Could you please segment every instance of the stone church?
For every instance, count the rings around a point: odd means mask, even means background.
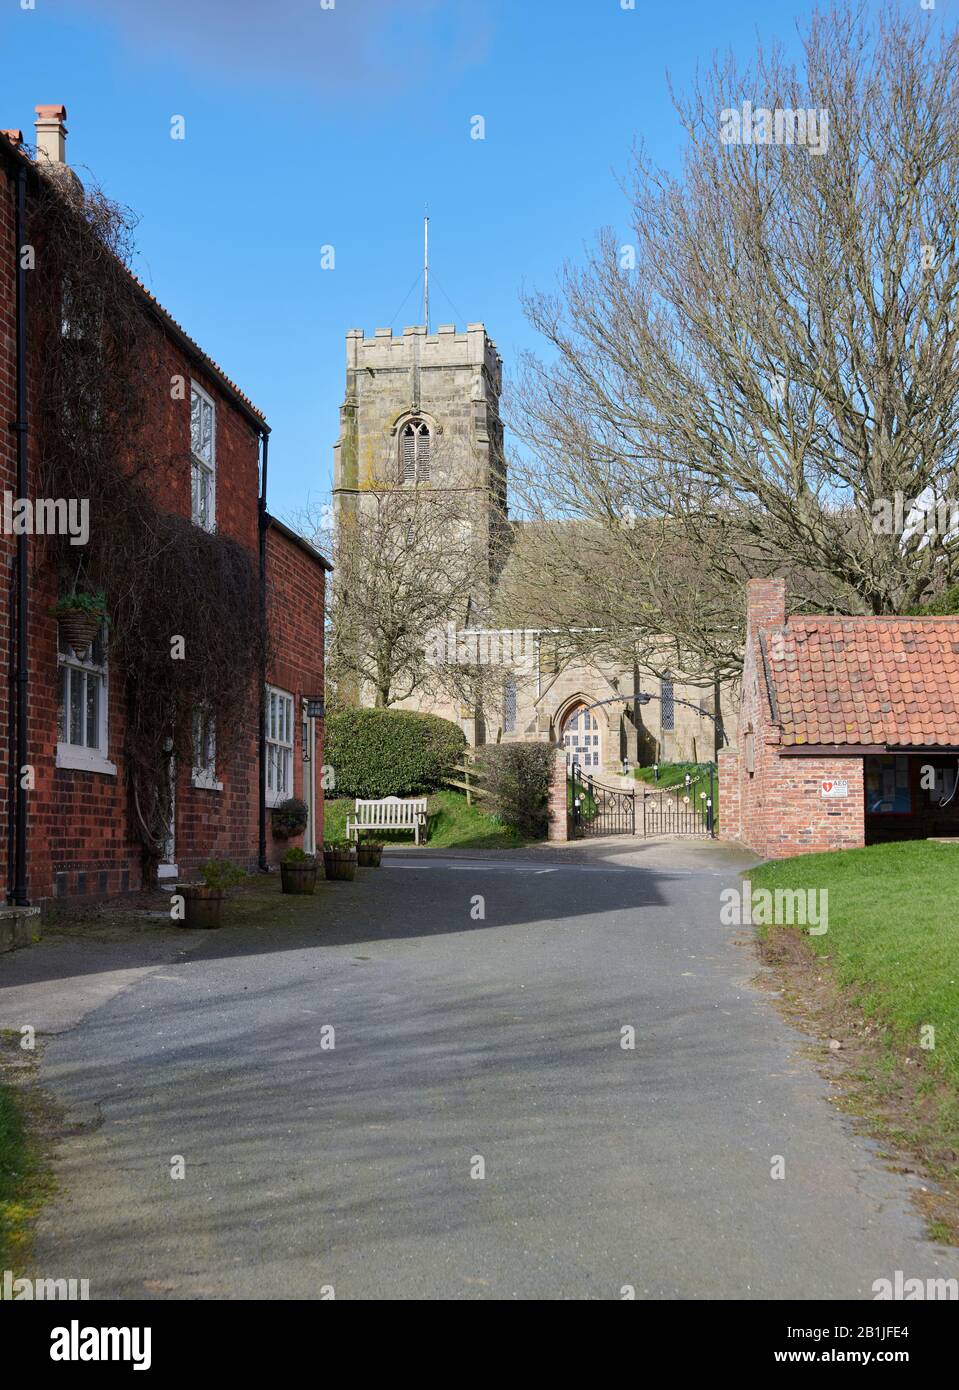
[[[546,614],[536,628],[499,626],[497,596],[511,550],[522,539],[524,523],[510,522],[501,416],[502,361],[482,322],[458,332],[454,325],[406,327],[400,336],[380,327],[370,338],[355,328],[346,334],[346,391],[340,414],[340,436],[334,447],[333,516],[336,533],[378,493],[399,488],[425,490],[438,499],[454,499],[467,533],[462,538],[486,558],[478,592],[463,596],[462,612],[452,616],[442,645],[461,661],[493,664],[501,672],[495,708],[472,709],[442,689],[422,690],[399,706],[435,713],[459,723],[471,745],[503,741],[556,741],[587,774],[657,761],[710,761],[734,736],[736,700],[729,689],[707,689],[684,681],[680,672],[661,680],[620,665],[563,656]],[[641,706],[630,698],[638,689],[654,697]],[[374,704],[371,691],[356,692],[361,704]]]

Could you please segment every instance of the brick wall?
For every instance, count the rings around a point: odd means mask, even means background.
[[[35,786],[28,796],[28,870],[30,899],[35,902],[56,895],[102,895],[140,887],[140,848],[123,765],[125,674],[109,667],[107,755],[116,773],[56,767],[58,698],[57,625],[49,610],[57,598],[57,578],[40,537],[29,538],[30,566],[29,762],[34,769]],[[189,516],[191,509],[189,382],[196,381],[214,400],[216,412],[216,522],[218,532],[236,540],[258,564],[258,428],[217,377],[194,358],[144,304],[151,330],[140,368],[142,386],[141,414],[158,457],[150,479],[160,509]],[[192,768],[180,768],[176,779],[175,852],[181,876],[212,856],[231,858],[250,870],[256,868],[259,824],[258,779],[259,672],[251,672],[249,710],[233,734],[229,756],[218,750],[218,790],[192,786]],[[276,624],[276,665],[269,678],[296,694],[323,695],[323,570],[285,540],[269,537],[268,584],[275,583],[282,602],[267,601],[270,620]],[[0,421],[0,491],[16,492],[15,437],[7,425],[15,419],[15,320],[14,187],[0,168]],[[6,876],[6,827],[10,749],[7,735],[11,633],[10,585],[17,543],[0,529],[0,663],[0,820]],[[30,329],[28,276],[28,383],[30,496],[37,494],[37,369],[44,346]],[[297,716],[294,772],[302,784],[302,740]],[[110,524],[91,504],[90,527]],[[175,377],[187,383],[178,400],[171,391]],[[322,762],[322,741],[318,738],[317,770]]]
[[[304,721],[301,717],[302,701],[310,697],[321,697],[324,689],[324,610],[325,574],[321,563],[272,524],[267,532],[268,622],[270,636],[269,683],[294,696],[294,740],[293,759],[294,795],[305,799],[305,776],[312,764],[314,785],[315,844],[321,845],[323,836],[323,792],[321,780],[323,763],[323,720],[314,721],[313,747],[307,747],[311,763],[304,763]],[[270,862],[275,863],[290,846],[302,844],[302,837],[283,841],[275,838],[268,819],[267,851]]]
[[[747,586],[747,628],[737,749],[720,757],[720,838],[740,841],[766,858],[782,858],[803,853],[861,847],[864,843],[863,757],[830,756],[818,757],[782,753],[780,727],[772,720],[759,641],[759,630],[781,626],[785,619],[785,586],[782,580],[752,580]],[[820,794],[822,780],[847,781],[849,797],[829,800]]]
[[[0,491],[16,492],[15,433],[8,427],[16,418],[15,339],[15,308],[16,274],[14,254],[14,223],[15,189],[0,165]],[[9,747],[8,739],[10,662],[12,658],[10,613],[12,590],[11,585],[15,551],[15,539],[0,531],[0,676],[0,818],[0,834],[3,838],[5,872],[6,876],[6,838],[8,807]]]

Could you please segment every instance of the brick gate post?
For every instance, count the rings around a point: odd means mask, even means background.
[[[563,842],[569,839],[567,803],[567,782],[566,755],[564,747],[556,747],[554,751],[554,755],[551,773],[549,795],[549,819],[548,840]]]

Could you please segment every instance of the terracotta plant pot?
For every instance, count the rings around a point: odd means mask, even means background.
[[[383,850],[382,845],[368,845],[360,843],[357,848],[357,862],[360,867],[380,867]]]
[[[73,609],[59,613],[58,618],[59,627],[73,650],[78,660],[83,660],[100,630],[102,620],[81,609]]]
[[[282,893],[289,894],[313,894],[317,876],[318,866],[315,860],[292,863],[280,863]]]
[[[323,854],[326,879],[350,881],[354,880],[357,864],[357,855],[355,850],[325,850]]]
[[[196,929],[220,928],[225,889],[221,888],[212,888],[202,884],[177,885],[176,891],[185,899],[185,916],[182,924],[185,928]]]

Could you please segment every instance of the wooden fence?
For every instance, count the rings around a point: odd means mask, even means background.
[[[482,767],[473,754],[465,753],[461,761],[454,765],[453,770],[454,775],[443,779],[444,785],[465,791],[467,805],[471,806],[473,797],[481,798],[490,795],[482,784],[486,777]]]

